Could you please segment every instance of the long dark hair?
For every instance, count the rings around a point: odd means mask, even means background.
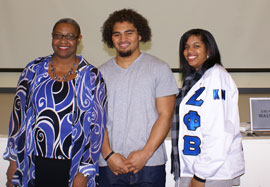
[[[182,79],[184,80],[186,76],[188,76],[190,73],[195,71],[195,69],[189,65],[187,61],[184,56],[185,45],[189,37],[193,35],[199,37],[200,37],[201,41],[204,43],[209,56],[207,60],[203,63],[202,67],[201,67],[203,72],[210,68],[216,64],[218,64],[222,65],[219,50],[215,40],[212,34],[208,31],[201,29],[191,29],[183,34],[180,40],[179,48],[180,62],[180,68],[182,68]]]

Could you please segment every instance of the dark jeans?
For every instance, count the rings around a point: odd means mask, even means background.
[[[136,174],[130,173],[132,172],[125,174],[121,174],[117,176],[113,174],[109,168],[110,167],[99,167],[99,175],[97,178],[97,186],[100,187],[165,187],[166,176],[165,165],[160,165],[162,166],[146,166],[140,171]]]

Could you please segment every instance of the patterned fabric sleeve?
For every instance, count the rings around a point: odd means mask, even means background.
[[[105,129],[106,121],[106,114],[107,96],[106,87],[102,76],[100,72],[94,67],[91,71],[92,76],[90,77],[92,83],[94,83],[93,97],[92,101],[93,103],[93,107],[90,116],[91,117],[90,134],[89,139],[86,146],[85,145],[84,151],[80,165],[79,170],[83,175],[88,175],[88,186],[95,186],[95,177],[98,172],[98,162],[103,141]]]
[[[34,72],[31,67],[32,63],[34,62],[30,63],[29,63],[22,73],[19,79],[16,92],[14,99],[14,102],[11,114],[9,125],[8,140],[6,149],[2,157],[6,160],[11,160],[15,161],[17,158],[18,147],[20,150],[24,150],[25,143],[24,139],[25,135],[25,121],[28,102],[27,98],[29,91],[30,86],[34,73]]]

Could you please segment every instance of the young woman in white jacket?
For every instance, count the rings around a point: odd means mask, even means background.
[[[214,38],[210,32],[200,29],[193,29],[188,31],[181,37],[180,44],[180,66],[182,69],[183,86],[177,100],[175,116],[172,131],[172,141],[173,145],[172,160],[172,170],[175,176],[176,186],[185,187],[231,187],[239,176],[244,175],[244,162],[242,146],[242,138],[239,129],[238,90],[234,82],[228,72],[223,68],[218,48]]]

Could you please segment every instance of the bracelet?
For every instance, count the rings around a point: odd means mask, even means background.
[[[204,183],[206,182],[206,179],[199,178],[198,176],[194,175],[193,178],[197,181]]]
[[[105,159],[106,162],[114,153],[114,151],[111,151]]]

